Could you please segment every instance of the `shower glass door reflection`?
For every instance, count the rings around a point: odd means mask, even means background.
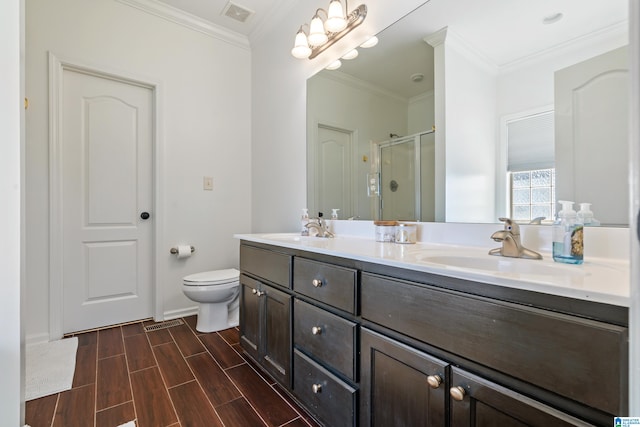
[[[416,203],[420,195],[419,162],[419,153],[420,147],[415,142],[415,137],[394,140],[380,145],[380,155],[380,218],[384,220],[409,220],[414,221],[420,218],[420,206]]]
[[[380,197],[379,218],[385,220],[426,221],[435,221],[435,140],[434,131],[405,137],[398,138],[378,144],[378,169],[380,177]]]

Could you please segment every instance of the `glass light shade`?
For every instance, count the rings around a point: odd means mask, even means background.
[[[324,24],[326,30],[332,32],[337,32],[341,31],[347,27],[347,21],[345,17],[341,3],[339,0],[332,0],[329,6],[327,13],[328,17]]]
[[[342,64],[340,60],[337,60],[333,62],[326,67],[324,67],[328,70],[335,70],[341,67],[341,63]]]
[[[310,49],[306,35],[302,30],[299,30],[297,34],[296,34],[294,46],[291,51],[292,56],[299,59],[304,59],[309,57],[311,53],[311,49]]]
[[[358,51],[355,49],[353,49],[342,56],[342,59],[349,60],[356,58],[358,55]]]
[[[362,44],[361,45],[362,48],[368,48],[373,47],[378,44],[378,39],[375,35],[368,40]]]
[[[321,18],[316,14],[310,22],[310,28],[309,32],[308,41],[312,46],[320,46],[327,42],[328,38],[327,34],[325,33],[324,24]]]

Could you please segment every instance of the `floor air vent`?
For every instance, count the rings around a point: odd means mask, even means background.
[[[184,322],[180,319],[177,319],[173,320],[157,323],[150,325],[144,327],[145,332],[149,332],[172,327],[178,326],[184,324]]]

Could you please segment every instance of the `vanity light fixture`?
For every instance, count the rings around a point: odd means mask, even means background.
[[[346,0],[344,11],[341,0],[331,0],[327,12],[323,9],[317,9],[309,25],[303,24],[299,29],[296,35],[294,46],[291,51],[292,56],[301,59],[307,58],[312,59],[339,40],[363,22],[367,13],[367,7],[363,4],[359,6],[352,11],[348,13],[348,4]],[[304,25],[308,27],[308,36],[303,29]],[[326,15],[324,22],[321,15]]]
[[[358,51],[355,49],[353,49],[341,57],[342,59],[349,60],[356,58],[358,55]]]
[[[326,67],[324,68],[331,71],[338,69],[339,68],[340,68],[342,64],[340,60],[337,60],[333,62]]]
[[[365,48],[370,48],[376,46],[378,43],[378,38],[375,36],[373,36],[365,42],[360,45],[360,47]]]

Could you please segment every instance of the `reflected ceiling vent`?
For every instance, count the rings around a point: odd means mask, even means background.
[[[230,1],[225,7],[222,12],[222,15],[229,17],[242,23],[246,22],[254,13],[253,11],[246,8]]]

